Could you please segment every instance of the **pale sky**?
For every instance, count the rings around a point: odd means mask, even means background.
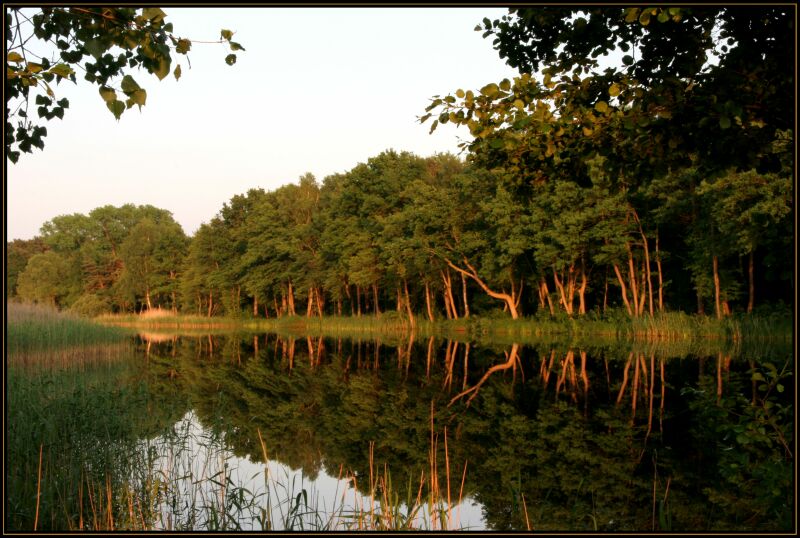
[[[499,8],[164,8],[178,36],[207,41],[217,40],[222,27],[235,32],[233,40],[245,46],[234,66],[225,65],[226,45],[196,43],[189,54],[190,70],[184,56],[174,54],[184,71],[179,82],[171,74],[162,81],[142,70],[129,73],[147,90],[147,106],[126,111],[118,123],[103,103],[96,86],[83,81],[79,72],[77,86],[67,81],[54,88],[57,100],[65,96],[71,101],[63,119],[46,122],[45,150],[22,155],[17,165],[7,162],[6,239],[28,239],[37,235],[42,224],[60,214],[87,213],[100,205],[149,204],[168,210],[190,235],[214,216],[231,197],[253,188],[272,190],[310,172],[321,182],[329,174],[344,172],[387,149],[406,150],[424,157],[440,152],[458,153],[458,140],[471,138],[467,129],[444,125],[429,136],[430,122],[420,125],[417,121],[434,94],[446,95],[460,88],[477,90],[485,84],[516,76],[474,27],[485,17],[497,19],[507,11]]]

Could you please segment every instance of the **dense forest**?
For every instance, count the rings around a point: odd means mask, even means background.
[[[7,296],[53,304],[85,314],[138,311],[158,307],[205,316],[370,315],[395,310],[410,320],[481,316],[578,315],[615,309],[635,317],[672,309],[724,317],[736,311],[752,311],[758,304],[793,301],[794,27],[788,8],[574,8],[511,9],[509,15],[478,27],[521,76],[433,98],[420,122],[432,119],[431,130],[445,122],[466,126],[473,138],[463,144],[466,160],[446,153],[425,157],[390,149],[320,183],[310,174],[273,191],[255,189],[235,196],[189,238],[168,211],[150,206],[100,207],[89,213],[57,216],[42,226],[40,237],[7,243]],[[613,51],[626,52],[619,65],[601,69],[597,59]]]

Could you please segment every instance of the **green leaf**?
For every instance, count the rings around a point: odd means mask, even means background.
[[[233,34],[233,32],[229,30],[225,29],[221,29],[221,39],[228,41],[232,38]]]
[[[667,22],[670,18],[667,12],[666,11],[662,9],[660,13],[658,15],[657,20],[661,23]]]
[[[230,49],[233,51],[240,50],[245,51],[244,47],[243,47],[238,43],[234,42],[230,41],[232,42],[229,42]]]
[[[650,16],[651,14],[649,10],[644,10],[639,17],[639,21],[643,26],[647,26],[649,24],[650,20]]]
[[[633,64],[634,59],[633,58],[631,55],[624,55],[622,59],[622,63],[625,65],[629,65]]]
[[[590,137],[593,133],[593,131],[591,128],[587,127],[583,127],[583,134],[588,137],[589,135]]]
[[[153,71],[156,76],[162,81],[170,72],[170,67],[171,59],[167,56],[160,56],[159,59],[159,63],[157,68]]]
[[[594,109],[601,113],[605,113],[609,110],[608,104],[604,101],[599,101],[595,104]]]
[[[628,8],[626,11],[626,15],[625,20],[626,22],[631,23],[637,20],[638,18],[640,9],[638,8]]]
[[[608,92],[611,97],[619,96],[620,92],[620,87],[615,83],[613,83],[609,88]]]
[[[235,65],[237,58],[235,54],[230,54],[226,56],[225,61],[229,66]]]
[[[121,88],[123,92],[127,95],[129,95],[136,91],[140,89],[140,87],[133,78],[129,75],[125,75],[121,83]]]
[[[456,92],[456,96],[461,99],[462,99],[465,97],[465,93],[463,89],[458,89]]]
[[[22,62],[24,59],[21,55],[16,52],[9,52],[7,56],[7,62],[18,63]]]
[[[189,52],[191,48],[191,41],[187,39],[180,39],[176,46],[176,52],[181,54],[185,54]]]
[[[514,106],[522,110],[523,109],[525,108],[525,104],[523,100],[519,99],[516,99],[514,102]]]
[[[75,74],[74,70],[65,64],[57,64],[49,69],[49,72],[53,74],[62,78],[67,78],[71,75]]]
[[[779,393],[783,393],[785,389],[784,388],[783,384],[778,383],[776,386],[777,390]]]
[[[101,43],[96,39],[92,39],[84,42],[84,49],[91,55],[98,60],[103,53],[105,49]]]
[[[731,121],[729,117],[725,116],[721,116],[719,120],[719,124],[722,129],[728,129],[731,125]]]
[[[175,69],[173,74],[174,74],[176,80],[179,80],[181,76],[181,66],[179,65],[177,65]]]
[[[102,98],[108,103],[113,102],[117,100],[117,96],[115,90],[106,86],[102,86],[99,88],[99,92]]]
[[[435,130],[439,123],[438,119],[436,120],[434,120],[431,126],[429,133],[430,134]]]
[[[41,72],[43,68],[41,64],[35,63],[30,61],[27,65],[27,70],[31,73],[36,73]]]
[[[499,91],[498,85],[494,83],[490,83],[483,87],[480,91],[481,94],[490,98],[496,96]]]
[[[156,24],[162,22],[165,17],[166,17],[166,13],[156,6],[151,8],[145,8],[142,13],[142,16],[146,19]]]
[[[107,106],[118,121],[120,119],[121,115],[126,109],[126,105],[121,101],[110,101],[112,102],[107,102]]]
[[[142,89],[137,89],[130,97],[131,101],[139,106],[139,109],[146,104],[146,99],[147,97],[146,90]]]
[[[500,83],[499,88],[504,91],[509,91],[511,86],[511,82],[507,79],[503,79]]]

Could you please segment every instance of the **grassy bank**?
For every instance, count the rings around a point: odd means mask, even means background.
[[[721,319],[678,312],[657,313],[653,316],[631,318],[620,311],[604,316],[591,313],[581,317],[553,316],[539,316],[513,320],[507,318],[479,317],[431,321],[417,317],[412,326],[407,317],[394,312],[386,312],[379,316],[343,317],[334,316],[318,317],[290,316],[270,319],[245,317],[236,318],[185,316],[164,312],[148,315],[108,315],[97,318],[101,323],[140,329],[189,331],[194,330],[232,330],[275,333],[299,336],[361,337],[368,336],[390,337],[404,335],[412,331],[420,338],[432,336],[445,337],[457,340],[489,340],[527,342],[547,337],[588,337],[612,340],[637,341],[668,341],[704,338],[734,340],[768,339],[790,340],[792,336],[792,319],[790,311],[761,312],[752,314],[742,314]]]
[[[117,343],[125,339],[131,332],[122,328],[104,325],[68,313],[60,312],[56,309],[38,305],[11,303],[7,303],[7,350],[9,354],[22,353],[30,353],[75,347],[100,346]]]

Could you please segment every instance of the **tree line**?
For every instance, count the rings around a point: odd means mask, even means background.
[[[88,214],[61,215],[42,225],[40,237],[7,243],[9,295],[89,313],[139,311],[159,307],[204,316],[366,315],[394,311],[414,322],[420,316],[432,320],[504,313],[513,319],[538,312],[573,316],[620,307],[630,316],[651,315],[669,308],[727,315],[735,309],[751,311],[757,299],[778,299],[791,290],[791,175],[732,170],[710,181],[695,169],[682,170],[633,188],[616,186],[603,172],[602,157],[587,160],[590,180],[586,186],[565,177],[534,185],[527,196],[512,188],[503,172],[478,167],[447,153],[426,157],[388,150],[346,172],[326,177],[321,184],[310,174],[272,191],[256,189],[235,196],[189,238],[168,211],[150,206],[99,207]]]
[[[520,76],[486,84],[481,88],[434,96],[419,121],[467,127],[472,138],[462,143],[466,160],[447,154],[426,157],[390,150],[320,182],[310,174],[274,191],[255,189],[234,197],[189,239],[168,212],[147,206],[100,207],[88,215],[59,216],[43,226],[40,238],[7,244],[9,294],[82,310],[128,312],[158,306],[209,316],[362,315],[396,311],[411,321],[502,314],[515,319],[538,312],[576,316],[618,308],[632,318],[671,309],[725,316],[738,309],[750,312],[761,302],[793,298],[793,261],[794,19],[787,6],[731,7],[513,8],[499,20],[486,19],[477,27]]]

